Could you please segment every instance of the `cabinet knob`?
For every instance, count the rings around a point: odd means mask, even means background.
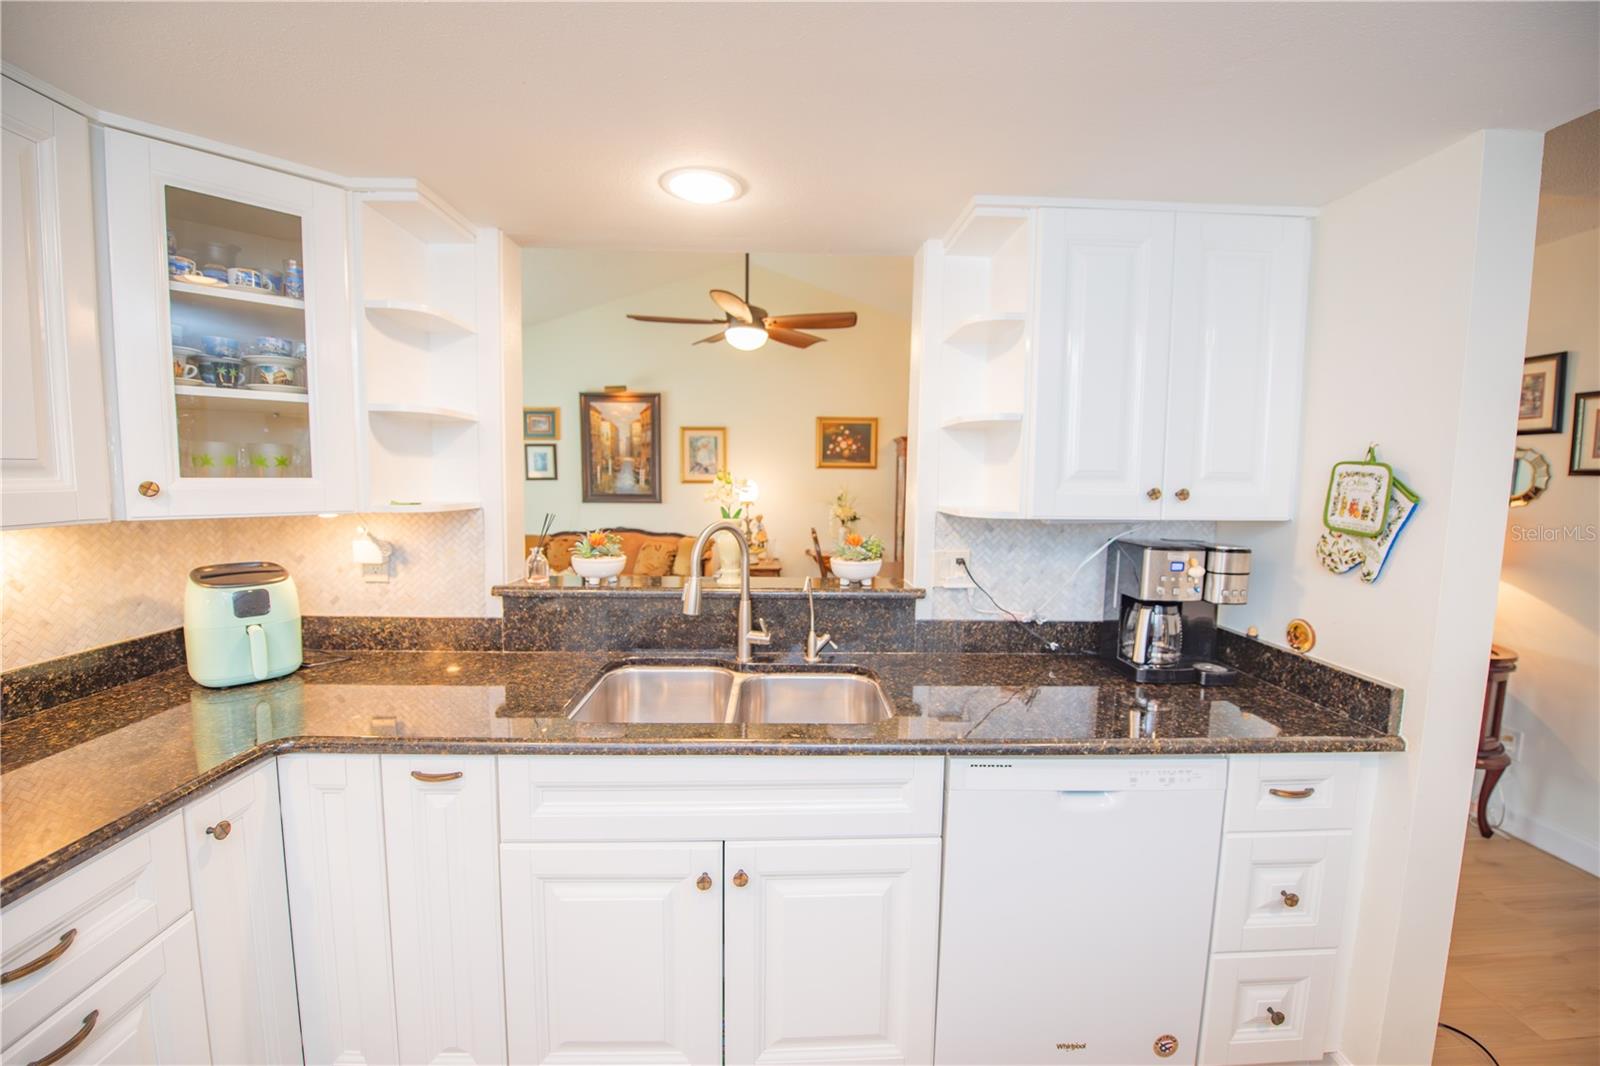
[[[215,840],[220,841],[226,839],[231,832],[231,823],[224,819],[212,826],[207,827],[205,830],[206,835],[212,836]]]
[[[160,491],[160,487],[158,483],[148,480],[139,482],[138,491],[141,496],[152,498],[158,495]]]
[[[736,872],[732,879],[734,886],[742,888],[748,884],[749,878],[747,873],[741,869]]]
[[[1160,488],[1156,487],[1152,487],[1147,492],[1147,497],[1152,500],[1159,500],[1162,496],[1162,492]]]
[[[1300,901],[1299,895],[1293,892],[1286,890],[1281,890],[1281,894],[1284,906],[1288,908],[1293,908],[1297,907]]]
[[[1186,488],[1181,488],[1174,494],[1179,501],[1187,501],[1190,497],[1190,491]]]
[[[1316,790],[1312,787],[1296,789],[1285,789],[1273,787],[1268,789],[1269,794],[1275,797],[1296,800],[1310,798]]]
[[[701,891],[709,891],[713,885],[713,881],[709,874],[704,872],[695,880],[696,887]]]
[[[1273,1026],[1281,1026],[1286,1021],[1286,1016],[1284,1012],[1275,1008],[1269,1007],[1267,1013],[1270,1021]]]

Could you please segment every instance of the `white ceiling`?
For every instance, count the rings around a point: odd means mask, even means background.
[[[970,194],[994,193],[1320,205],[1483,126],[1547,129],[1600,106],[1600,4],[1586,3],[922,4],[6,3],[0,6],[4,59],[96,106],[348,175],[417,176],[477,222],[499,225],[523,242],[555,245],[903,254],[947,227]],[[655,184],[661,171],[695,163],[731,168],[750,183],[744,199],[713,209],[671,201]]]

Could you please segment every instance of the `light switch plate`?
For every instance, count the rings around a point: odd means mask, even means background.
[[[975,584],[956,560],[963,559],[970,559],[970,552],[965,548],[935,550],[935,584],[941,588],[972,588]]]

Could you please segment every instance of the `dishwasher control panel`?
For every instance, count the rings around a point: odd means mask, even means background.
[[[1228,765],[1225,758],[1111,756],[1103,757],[953,758],[949,761],[949,790],[1038,791],[1084,792],[1224,790]]]

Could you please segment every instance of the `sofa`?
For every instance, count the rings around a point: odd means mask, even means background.
[[[623,527],[613,527],[607,531],[621,536],[623,553],[627,561],[622,573],[626,575],[653,576],[688,576],[689,555],[693,550],[694,537],[672,532],[659,532]],[[570,556],[572,548],[585,533],[577,531],[563,531],[550,534],[546,552],[552,574],[570,570]],[[701,560],[701,574],[706,575],[713,573],[714,555],[712,545],[708,543]],[[539,538],[534,535],[525,535],[525,555],[531,553]]]

